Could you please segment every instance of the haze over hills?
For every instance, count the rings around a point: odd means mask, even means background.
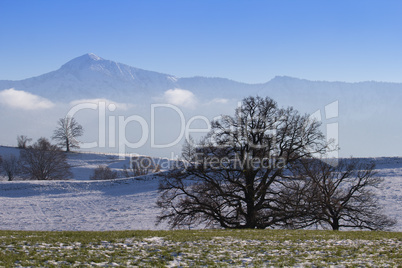
[[[292,106],[304,113],[314,114],[317,119],[323,122],[324,133],[330,124],[336,124],[337,137],[343,156],[393,156],[402,154],[402,125],[399,117],[402,113],[402,107],[399,103],[402,98],[402,83],[375,82],[371,81],[357,83],[312,81],[284,76],[278,76],[265,83],[255,84],[243,83],[223,78],[194,77],[180,78],[173,75],[144,70],[101,58],[93,54],[85,54],[66,63],[57,70],[39,76],[17,81],[0,80],[0,107],[3,117],[0,122],[4,127],[9,125],[10,132],[9,137],[2,138],[8,145],[19,134],[37,135],[41,136],[45,135],[34,131],[30,134],[25,131],[37,127],[31,122],[19,122],[26,117],[23,111],[25,107],[21,104],[17,113],[13,104],[21,102],[14,92],[5,92],[12,88],[18,91],[30,93],[30,101],[35,109],[59,109],[51,113],[55,118],[49,118],[50,114],[45,111],[47,122],[41,120],[42,129],[53,128],[58,117],[65,115],[67,108],[56,104],[72,105],[74,101],[86,99],[104,99],[129,105],[148,105],[146,112],[149,113],[149,103],[170,103],[191,111],[193,115],[207,115],[211,117],[223,114],[232,114],[239,100],[250,95],[268,96],[276,100],[280,106]],[[169,124],[170,120],[167,116],[160,123],[160,138],[176,128]],[[126,112],[125,116],[140,113],[139,109]]]

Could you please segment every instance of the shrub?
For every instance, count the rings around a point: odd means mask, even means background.
[[[108,166],[100,165],[94,170],[93,175],[89,178],[92,180],[112,180],[117,178],[118,177],[118,173],[116,171],[112,171]]]
[[[40,138],[36,143],[26,149],[21,151],[20,154],[21,170],[24,176],[25,176],[29,179],[36,180],[51,180],[68,179],[72,177],[72,174],[70,170],[71,166],[67,162],[66,156],[56,145],[52,145],[46,138]]]

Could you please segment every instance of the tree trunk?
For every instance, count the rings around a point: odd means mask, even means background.
[[[246,186],[245,199],[247,207],[246,223],[245,227],[251,229],[255,229],[257,226],[257,222],[255,200],[254,179],[254,174],[252,174],[252,171],[247,172],[246,170],[245,174],[246,180]]]
[[[256,212],[254,208],[254,204],[250,205],[250,207],[248,203],[247,211],[246,222],[246,226],[244,226],[248,229],[255,229],[257,226],[256,216]]]
[[[332,229],[338,231],[339,229],[339,219],[337,218],[333,218],[333,220],[331,224]]]

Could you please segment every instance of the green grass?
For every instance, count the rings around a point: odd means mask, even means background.
[[[361,231],[345,232],[294,230],[176,230],[174,231],[119,231],[97,232],[41,232],[19,231],[0,231],[0,267],[35,267],[39,266],[54,267],[88,267],[97,265],[104,266],[128,267],[133,266],[164,267],[168,265],[193,266],[258,266],[290,266],[301,265],[310,266],[314,265],[319,267],[332,265],[355,266],[399,266],[402,262],[402,232],[371,232]]]

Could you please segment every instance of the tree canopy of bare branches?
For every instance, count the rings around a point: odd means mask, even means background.
[[[25,149],[27,147],[28,143],[29,143],[33,140],[32,139],[27,137],[28,136],[23,135],[19,135],[18,137],[17,135],[17,147],[21,149]]]
[[[79,148],[79,143],[76,138],[83,135],[83,127],[76,121],[74,117],[67,117],[59,119],[57,128],[54,132],[52,139],[58,141],[58,145],[65,147],[67,152],[69,152],[71,148]]]
[[[22,150],[20,153],[21,168],[24,175],[28,178],[34,180],[51,180],[68,179],[72,177],[72,174],[70,170],[70,166],[67,162],[66,155],[55,145],[50,144],[48,140],[44,138],[40,138],[37,142],[30,146],[26,150]]]
[[[0,161],[0,166],[2,167],[3,171],[8,179],[10,181],[14,180],[15,177],[19,174],[20,170],[20,165],[18,159],[15,155],[9,155],[4,157],[3,161]]]
[[[377,176],[374,163],[363,163],[356,159],[340,159],[336,165],[317,159],[303,159],[293,166],[295,177],[299,179],[287,184],[288,193],[283,195],[285,202],[299,208],[303,208],[304,212],[301,217],[292,220],[291,224],[295,227],[304,227],[314,225],[319,225],[337,230],[341,228],[354,228],[374,230],[381,230],[386,229],[395,224],[395,221],[382,214],[378,199],[374,193],[374,189],[384,180]]]
[[[171,227],[180,227],[200,223],[209,226],[219,226],[225,228],[267,228],[294,216],[293,211],[285,209],[282,203],[277,201],[278,194],[281,188],[287,165],[305,157],[310,157],[316,153],[323,153],[326,149],[327,145],[319,128],[320,123],[310,120],[309,115],[302,115],[292,108],[279,108],[276,102],[270,98],[248,97],[242,100],[242,105],[236,111],[234,116],[223,116],[218,120],[212,122],[210,133],[202,140],[196,144],[188,141],[183,148],[183,167],[165,174],[160,185],[161,194],[157,204],[162,210],[159,221],[168,221]]]

